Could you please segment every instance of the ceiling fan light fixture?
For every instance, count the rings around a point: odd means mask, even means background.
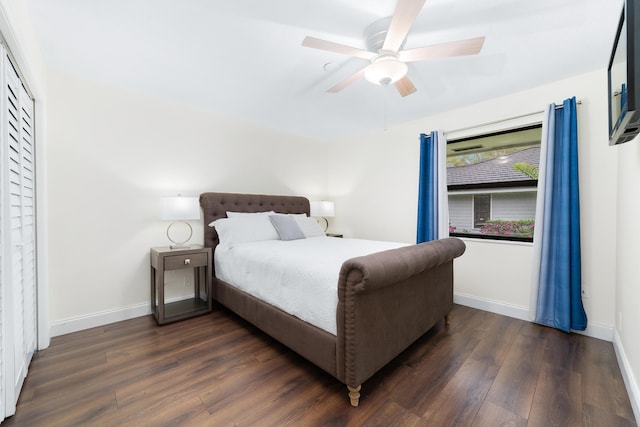
[[[386,86],[393,84],[404,77],[408,70],[407,64],[401,61],[392,53],[377,55],[372,61],[372,62],[365,70],[364,76],[366,80],[377,85]]]

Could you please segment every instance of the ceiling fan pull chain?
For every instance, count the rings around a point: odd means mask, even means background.
[[[388,110],[388,96],[389,88],[390,87],[386,86],[382,89],[384,90],[384,95],[383,99],[384,103],[384,130],[387,131],[387,127],[388,121],[387,122]]]

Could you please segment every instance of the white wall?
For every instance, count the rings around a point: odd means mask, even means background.
[[[149,312],[149,247],[168,245],[165,233],[168,223],[159,220],[159,197],[179,194],[196,196],[205,191],[219,191],[303,195],[320,198],[326,194],[327,176],[326,146],[313,140],[306,140],[129,92],[104,86],[51,70],[49,74],[49,142],[47,179],[49,187],[48,219],[50,266],[50,318],[54,335],[126,317]],[[202,223],[195,220],[193,243],[202,243]]]
[[[583,103],[578,108],[580,160],[583,284],[588,296],[584,301],[592,335],[611,340],[615,321],[615,281],[616,273],[615,216],[617,151],[607,144],[607,90],[606,69],[425,118],[408,124],[358,137],[338,141],[330,146],[329,161],[329,195],[336,201],[336,217],[332,223],[332,229],[347,236],[415,242],[419,159],[419,133],[442,129],[451,137],[467,136],[480,130],[454,131],[527,114],[531,116],[483,127],[481,131],[504,129],[512,126],[540,122],[545,106],[552,102],[559,103],[573,95]],[[532,249],[531,245],[468,240],[466,253],[456,263],[456,293],[458,301],[521,318],[528,318]]]
[[[617,261],[616,332],[615,343],[622,369],[630,393],[636,419],[640,421],[640,393],[638,380],[640,380],[640,342],[638,328],[640,324],[640,276],[639,272],[640,242],[640,228],[637,223],[640,216],[640,199],[637,185],[640,181],[640,137],[632,141],[617,147],[619,167],[618,174],[617,234]]]

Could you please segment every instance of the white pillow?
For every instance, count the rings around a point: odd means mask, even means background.
[[[317,221],[313,218],[308,217],[304,214],[296,214],[292,215],[304,233],[307,238],[312,237],[317,237],[321,236],[326,237],[325,232]]]
[[[257,212],[253,213],[247,212],[237,212],[227,211],[226,213],[228,218],[235,217],[253,216],[258,215],[268,215],[276,213],[272,209],[271,211]]]
[[[243,216],[227,218],[222,218],[215,221],[208,225],[215,227],[218,234],[221,248],[225,250],[233,248],[239,244],[256,241],[273,240],[279,240],[279,235],[271,222],[268,215],[255,215],[251,216]]]
[[[289,215],[279,215],[269,215],[269,218],[272,224],[278,233],[280,240],[287,241],[292,240],[305,239],[306,236],[295,220],[293,216]]]

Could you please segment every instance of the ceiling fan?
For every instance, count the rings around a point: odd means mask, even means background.
[[[304,46],[352,56],[369,60],[370,64],[328,89],[328,92],[336,93],[363,77],[372,83],[384,86],[394,84],[401,96],[406,96],[416,92],[416,88],[407,75],[408,68],[407,63],[429,59],[479,54],[485,40],[484,36],[405,50],[401,50],[403,46],[407,35],[417,16],[422,9],[426,0],[398,0],[393,16],[375,22],[364,31],[368,51],[337,43],[307,36],[302,42]]]

